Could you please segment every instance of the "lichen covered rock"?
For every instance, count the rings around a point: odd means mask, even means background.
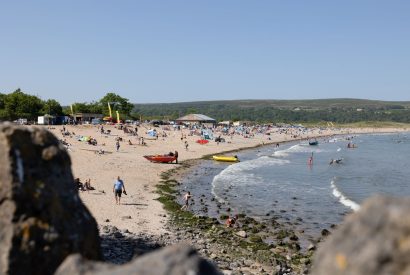
[[[98,260],[101,256],[97,225],[94,219],[79,198],[71,170],[71,161],[66,151],[52,134],[43,128],[14,126],[10,124],[0,124],[0,131],[0,274],[53,274],[57,268],[70,253],[80,253],[86,258]]]

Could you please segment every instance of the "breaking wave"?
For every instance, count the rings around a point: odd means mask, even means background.
[[[337,188],[336,183],[336,179],[334,179],[331,181],[332,193],[334,197],[338,198],[339,202],[346,206],[350,208],[354,211],[356,211],[360,209],[360,205],[357,203],[349,199]]]

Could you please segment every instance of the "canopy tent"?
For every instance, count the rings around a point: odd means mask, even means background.
[[[216,122],[216,120],[212,118],[202,114],[188,114],[188,115],[181,117],[177,119],[176,120],[177,123],[188,123],[186,122],[193,123],[211,123],[215,124]]]

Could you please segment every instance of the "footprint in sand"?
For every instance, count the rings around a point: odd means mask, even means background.
[[[147,221],[145,220],[141,220],[143,221],[137,222],[137,225],[142,225],[147,223]]]

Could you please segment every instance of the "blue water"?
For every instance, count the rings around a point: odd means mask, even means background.
[[[358,210],[365,199],[376,194],[385,194],[395,196],[410,196],[410,133],[400,134],[359,135],[353,138],[352,142],[358,146],[354,149],[348,149],[346,137],[340,137],[330,140],[319,139],[319,146],[309,146],[307,141],[283,145],[278,148],[269,146],[256,150],[250,150],[239,153],[240,163],[227,165],[214,176],[209,188],[218,201],[238,213],[244,213],[261,219],[278,215],[282,220],[293,221],[302,219],[304,230],[316,230],[322,228],[327,228],[332,224],[339,224],[346,213]],[[329,165],[331,158],[343,158],[342,163]],[[313,165],[308,165],[308,158],[313,154]],[[207,166],[211,171],[216,168]]]

